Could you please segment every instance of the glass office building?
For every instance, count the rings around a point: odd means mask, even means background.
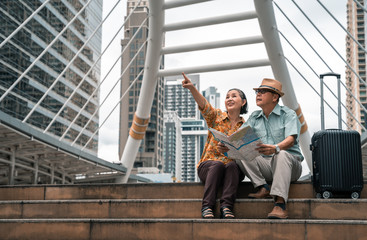
[[[102,20],[102,0],[86,1],[80,0],[58,1],[50,1],[28,22],[23,26],[18,28],[34,12],[41,6],[44,1],[38,0],[24,1],[0,0],[0,42],[4,41],[7,37],[19,28],[15,35],[0,48],[0,95],[4,96],[0,103],[0,111],[27,123],[48,134],[69,143],[75,142],[75,146],[83,146],[89,141],[85,149],[96,155],[98,148],[98,133],[93,136],[99,125],[98,107],[99,101],[99,92],[97,88],[100,78],[100,64],[97,60],[101,53],[101,46],[102,30],[98,30],[88,42],[88,40]],[[82,49],[78,56],[74,58],[80,49]],[[9,88],[12,89],[9,93],[5,93]]]
[[[182,137],[181,120],[178,116],[177,111],[169,111],[165,110],[164,113],[164,138],[163,136],[164,146],[163,156],[164,162],[163,169],[164,173],[168,173],[171,174],[172,180],[176,182],[182,182]]]
[[[200,114],[196,103],[190,92],[186,89],[182,87],[183,76],[172,76],[165,78],[165,111],[172,111],[176,112],[179,118],[181,129],[181,134],[180,143],[176,142],[176,147],[180,147],[181,151],[181,181],[186,182],[194,182],[199,180],[197,175],[196,168],[201,156],[207,135],[207,131],[205,127],[205,121],[200,119]],[[200,90],[200,76],[196,74],[194,75],[187,75],[198,90]],[[173,155],[166,154],[164,161],[166,166],[174,166],[171,161],[178,161],[175,159],[169,157]],[[167,134],[170,131],[169,126],[165,125]],[[167,140],[165,146],[171,144]]]

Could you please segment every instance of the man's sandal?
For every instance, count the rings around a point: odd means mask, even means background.
[[[234,214],[233,213],[229,207],[221,207],[220,212],[221,210],[221,218],[224,219],[231,219],[235,218]]]
[[[203,207],[201,211],[202,213],[202,218],[205,219],[210,219],[214,218],[214,214],[212,209],[209,207],[204,207],[204,209]]]

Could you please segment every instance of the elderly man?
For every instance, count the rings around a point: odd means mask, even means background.
[[[254,130],[264,143],[259,145],[257,149],[261,155],[250,161],[243,159],[240,163],[242,169],[252,182],[255,188],[258,188],[258,192],[249,194],[249,198],[255,198],[259,199],[273,197],[275,205],[272,211],[268,214],[268,218],[277,219],[284,219],[288,218],[286,206],[291,181],[296,181],[300,176],[302,172],[302,168],[301,163],[303,159],[298,142],[298,137],[300,133],[300,124],[295,112],[287,107],[278,105],[279,100],[284,94],[282,91],[282,85],[278,80],[264,78],[259,88],[254,88],[256,95],[256,103],[262,110],[255,111],[250,116],[247,122]],[[272,182],[271,187],[266,182]]]

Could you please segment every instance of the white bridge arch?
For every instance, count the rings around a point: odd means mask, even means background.
[[[142,123],[148,121],[150,109],[152,105],[155,86],[157,82],[158,76],[163,76],[178,75],[182,72],[189,73],[195,73],[255,67],[270,65],[275,78],[282,82],[285,95],[282,99],[284,104],[297,112],[302,127],[300,139],[300,144],[309,168],[311,169],[311,156],[309,148],[310,137],[303,114],[296,98],[284,56],[277,28],[274,14],[273,5],[271,0],[254,0],[255,11],[246,12],[211,18],[200,19],[168,25],[164,25],[165,10],[192,4],[195,4],[206,1],[175,1],[165,2],[162,0],[149,1],[150,7],[148,47],[144,71],[143,82],[140,97],[128,140],[125,146],[125,150],[121,159],[122,164],[127,168],[127,172],[122,181],[127,182],[130,173],[142,139],[145,133]],[[256,43],[257,42],[264,42],[269,59],[257,59],[249,61],[225,63],[202,66],[195,66],[183,68],[159,70],[159,65],[161,54],[177,52],[183,52],[232,46]],[[239,39],[230,39],[222,41],[163,48],[163,37],[165,32],[174,30],[191,28],[244,20],[257,18],[261,29],[262,36],[257,36]]]

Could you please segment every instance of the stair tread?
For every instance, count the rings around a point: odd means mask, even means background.
[[[292,183],[289,194],[289,200],[287,206],[289,219],[279,220],[265,218],[274,206],[272,199],[251,199],[247,198],[248,193],[255,191],[249,182],[240,184],[238,197],[234,209],[236,219],[219,219],[219,199],[215,211],[216,219],[202,219],[200,211],[204,186],[200,183],[122,184],[61,185],[21,186],[0,186],[0,239],[171,239],[222,239],[242,239],[245,233],[246,239],[285,239],[317,239],[359,239],[367,234],[367,191],[362,192],[360,199],[342,198],[317,199],[311,183],[307,182]]]
[[[167,199],[163,200],[157,199],[125,199],[97,200],[94,199],[90,200],[38,200],[16,201],[0,201],[0,219],[34,218],[37,219],[46,218],[51,219],[56,218],[60,219],[65,218],[99,218],[103,219],[124,218],[132,218],[136,219],[143,218],[151,219],[156,218],[183,218],[187,219],[194,218],[200,218],[201,199]],[[367,220],[366,212],[367,210],[367,199],[360,199],[356,200],[346,199],[290,199],[287,205],[289,216],[295,219],[344,219]],[[238,199],[234,207],[235,216],[239,219],[260,219],[267,215],[271,210],[273,206],[273,200],[269,199]],[[219,201],[217,201],[217,206],[214,212],[216,216],[219,216]]]
[[[56,218],[50,219],[46,218],[42,219],[32,219],[0,219],[0,223],[9,222],[22,222],[24,223],[39,222],[89,222],[114,223],[122,222],[129,223],[133,222],[142,223],[152,223],[156,222],[171,223],[209,223],[213,222],[218,223],[218,222],[231,223],[294,223],[301,224],[305,223],[328,224],[341,224],[339,223],[348,224],[360,224],[367,225],[367,220],[350,220],[348,219],[344,220],[336,219],[338,220],[322,219],[259,219],[212,219],[190,218],[169,218],[171,219],[163,218],[111,218],[107,219],[95,218]]]
[[[198,240],[205,239],[244,239],[285,239],[289,240],[298,239],[361,239],[367,235],[367,220],[311,220],[289,219],[284,220],[262,219],[215,219],[211,220],[203,219],[113,219],[101,219],[87,218],[85,219],[18,219],[0,220],[0,239],[94,239],[163,239],[171,240],[178,239],[193,239]]]
[[[58,203],[62,204],[63,203],[144,203],[155,202],[153,203],[160,202],[162,203],[167,202],[200,202],[203,200],[198,198],[194,198],[190,199],[186,199],[84,199],[50,200],[0,200],[0,204],[40,204],[38,203],[45,204],[51,203],[53,204]],[[314,198],[307,198],[303,199],[288,199],[288,203],[312,202],[323,203],[327,204],[330,203],[366,203],[367,199],[365,198],[356,199],[340,198],[322,199]],[[236,199],[236,202],[240,203],[245,202],[257,202],[261,203],[264,202],[268,203],[274,201],[271,199],[252,199]],[[218,198],[217,202],[220,200]]]
[[[154,199],[180,199],[185,198],[189,199],[198,198],[202,199],[204,185],[201,183],[136,183],[134,184],[99,184],[77,185],[41,185],[31,186],[27,185],[21,186],[0,186],[0,200],[21,200],[64,199]],[[310,181],[301,181],[290,184],[289,198],[314,198],[316,194]],[[256,191],[250,182],[242,182],[239,187],[238,192],[238,198],[247,198],[248,193]],[[361,192],[361,198],[367,198],[367,190]]]

